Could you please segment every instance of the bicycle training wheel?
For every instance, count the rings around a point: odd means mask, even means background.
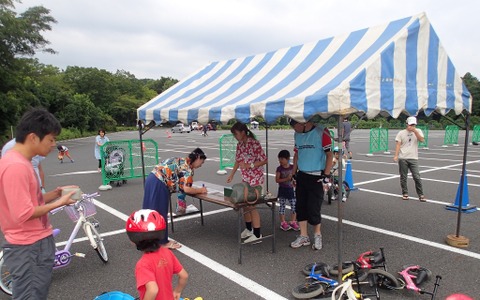
[[[103,262],[108,262],[108,253],[107,255],[106,249],[103,243],[103,239],[93,225],[87,221],[84,225],[84,229],[86,234],[90,241],[92,246],[96,251],[98,255]]]
[[[346,274],[353,271],[354,269],[354,265],[351,263],[344,263],[346,262],[342,263],[342,275]],[[330,269],[329,271],[331,275],[338,275],[338,264],[334,264]]]
[[[0,252],[0,289],[6,294],[11,296],[12,294],[12,277],[8,269],[5,264],[3,256],[3,252],[4,251]]]
[[[309,299],[317,296],[321,294],[324,290],[324,288],[322,284],[318,281],[312,278],[307,278],[304,284],[299,285],[295,287],[292,291],[292,294],[295,298],[300,299]]]
[[[367,279],[371,287],[376,286],[387,289],[400,289],[403,287],[402,286],[395,276],[388,272],[381,269],[372,269],[370,270],[369,270],[367,275]]]
[[[319,274],[326,275],[324,276],[329,276],[329,271],[328,273],[329,268],[328,264],[321,262],[314,262],[316,263],[311,263],[306,265],[303,269],[302,271],[303,273],[304,274],[308,276],[312,270],[313,266],[315,265],[314,273],[318,275]]]

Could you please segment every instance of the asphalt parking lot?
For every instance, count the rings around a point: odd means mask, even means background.
[[[369,156],[369,130],[357,130],[352,133],[352,174],[357,191],[351,193],[349,200],[344,204],[341,248],[343,260],[353,260],[362,252],[384,248],[389,272],[396,273],[403,265],[418,264],[429,268],[433,274],[443,276],[436,299],[444,299],[449,294],[463,292],[477,299],[480,292],[478,275],[480,268],[480,219],[477,212],[461,215],[460,234],[470,239],[469,247],[462,249],[448,246],[445,242],[446,235],[457,233],[458,213],[444,209],[446,205],[454,203],[460,179],[464,136],[460,131],[459,146],[443,147],[444,131],[429,131],[429,150],[420,150],[420,167],[427,203],[419,202],[414,192],[413,180],[409,179],[410,201],[402,201],[397,166],[393,159],[395,129],[389,132],[389,154],[379,153]],[[294,299],[290,291],[304,279],[301,270],[306,264],[317,261],[333,264],[337,262],[339,245],[338,236],[337,201],[330,205],[324,204],[322,210],[323,250],[315,251],[308,247],[293,250],[288,244],[295,239],[295,232],[276,229],[276,253],[272,253],[270,241],[244,247],[242,265],[237,264],[236,214],[231,210],[210,203],[204,204],[205,225],[201,227],[199,214],[186,217],[175,221],[175,232],[170,235],[184,246],[175,253],[191,276],[182,296],[192,298],[201,296],[205,299]],[[132,212],[141,207],[143,192],[142,179],[132,179],[127,184],[100,193],[96,218],[101,223],[100,228],[109,256],[109,263],[103,264],[85,240],[81,239],[73,245],[72,251],[86,254],[85,258],[74,258],[68,267],[54,271],[49,299],[92,299],[103,291],[119,290],[136,296],[134,266],[141,254],[128,239],[124,231],[125,218]],[[94,155],[94,137],[62,142],[69,148],[75,163],[64,162],[60,165],[54,150],[43,163],[47,189],[69,184],[78,184],[86,194],[97,191],[102,182]],[[202,147],[208,158],[204,166],[195,172],[195,179],[225,186],[227,176],[215,173],[219,168],[218,138],[228,131],[215,131],[204,137],[198,132],[174,134],[169,139],[164,129],[158,128],[147,133],[144,138],[152,138],[159,144],[159,157],[185,156],[196,147]],[[293,150],[293,130],[276,131],[271,129],[268,133],[269,177],[269,190],[276,195],[274,177],[278,152],[283,149]],[[480,206],[478,198],[480,187],[480,147],[469,145],[467,159],[469,204]],[[63,232],[55,239],[60,243],[66,241],[74,225],[64,213],[51,216],[51,222]],[[394,291],[381,291],[381,299],[431,299],[425,295],[419,295],[407,290]],[[138,139],[137,132],[122,132],[106,135],[112,140]],[[272,229],[268,210],[262,210],[262,231],[267,235]],[[256,131],[265,148],[265,131]],[[433,280],[423,286],[428,290],[433,289]],[[198,200],[189,199],[188,203],[198,205]],[[234,180],[240,181],[238,173]],[[2,294],[0,299],[9,299]]]

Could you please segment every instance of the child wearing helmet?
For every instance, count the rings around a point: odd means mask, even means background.
[[[166,224],[165,220],[157,211],[148,209],[142,209],[131,214],[126,223],[126,231],[129,238],[136,245],[137,249],[144,253],[137,263],[135,268],[136,286],[141,299],[179,299],[188,279],[188,274],[174,254],[169,249],[162,245],[161,240],[166,236]],[[178,283],[174,288],[172,285],[172,278],[175,273],[178,277]]]

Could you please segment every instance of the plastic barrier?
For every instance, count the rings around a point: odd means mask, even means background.
[[[384,154],[391,154],[388,150],[388,129],[386,128],[373,128],[371,129],[370,130],[370,143],[369,152],[366,156],[373,156],[374,151],[375,152],[384,151]]]
[[[219,140],[220,156],[220,168],[217,172],[217,174],[225,174],[228,172],[224,169],[227,167],[233,167],[235,163],[236,148],[238,141],[234,138],[233,134],[226,134],[221,136]]]
[[[141,178],[143,175],[142,169],[141,148],[144,150],[144,161],[146,173],[147,175],[159,161],[158,152],[158,144],[152,139],[145,139],[141,145],[140,140],[130,140],[110,141],[101,146],[100,151],[102,158],[101,157],[102,171],[102,186],[98,189],[103,190],[111,189],[110,183],[117,183],[117,187],[126,181],[126,180],[134,178]]]
[[[429,130],[428,126],[424,125],[417,125],[416,127],[422,131],[424,136],[424,142],[418,142],[418,147],[424,149],[429,149],[428,146],[428,138]]]
[[[458,141],[459,131],[459,127],[455,125],[447,125],[445,130],[444,143],[442,146],[443,147],[448,147],[448,145],[459,146]]]
[[[477,144],[479,144],[480,142],[480,125],[474,125],[473,130],[472,143]]]

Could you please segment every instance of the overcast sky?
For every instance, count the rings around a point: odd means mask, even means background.
[[[480,1],[475,0],[257,0],[64,0],[23,0],[21,4],[15,4],[19,13],[27,7],[41,5],[51,10],[51,14],[58,22],[45,36],[58,54],[38,54],[39,61],[64,69],[69,66],[94,67],[110,71],[125,70],[140,78],[172,77],[180,80],[189,74],[212,62],[252,55],[319,40],[373,26],[425,12],[461,77],[468,71],[479,79],[480,75],[479,43],[480,17]]]

